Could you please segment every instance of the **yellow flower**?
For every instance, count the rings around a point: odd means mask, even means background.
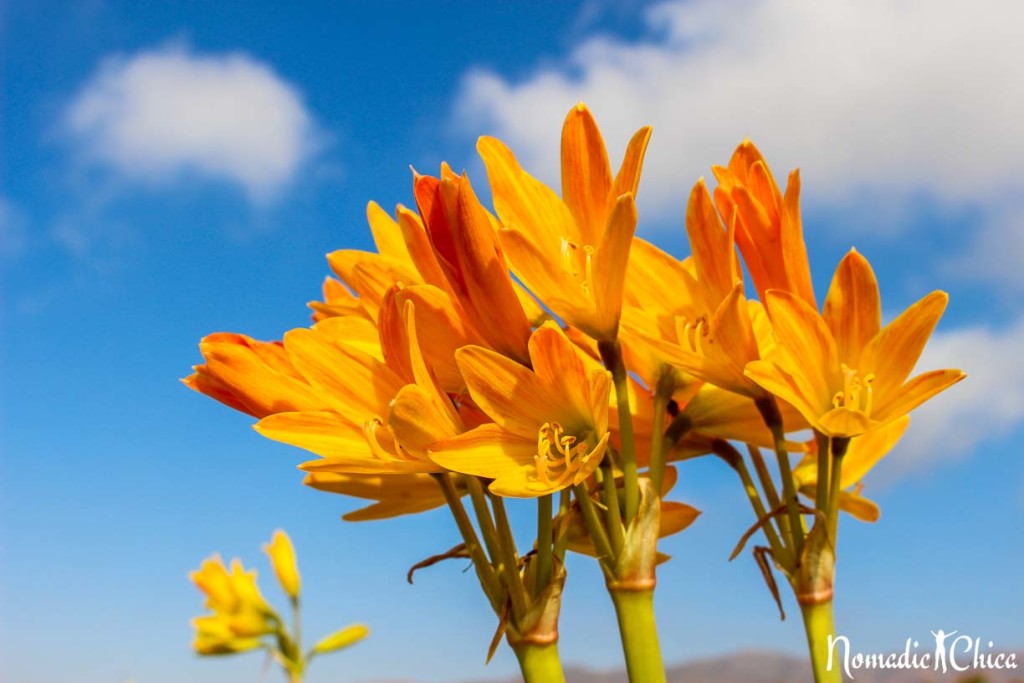
[[[728,223],[736,219],[736,242],[739,247],[760,299],[764,301],[768,289],[785,289],[802,299],[812,307],[816,307],[807,253],[803,238],[799,200],[800,186],[799,171],[793,171],[789,177],[785,194],[781,193],[763,157],[751,141],[745,140],[735,151],[727,167],[715,166],[713,170],[719,184],[715,192],[715,200],[722,215]]]
[[[223,654],[248,650],[259,646],[258,637],[275,632],[279,620],[258,589],[255,570],[245,571],[239,559],[232,560],[230,573],[218,554],[203,561],[199,569],[190,574],[190,579],[207,597],[205,605],[213,614],[201,616],[192,621],[197,633],[194,648],[200,654]]]
[[[523,170],[513,154],[503,143],[491,137],[480,137],[477,148],[487,168],[495,206],[502,223],[501,242],[517,277],[562,320],[599,340],[615,340],[622,306],[624,276],[637,219],[634,201],[650,130],[642,127],[631,139],[618,174],[613,179],[604,143],[590,112],[582,103],[570,110],[562,130],[562,198]]]
[[[300,592],[301,582],[294,549],[289,537],[283,530],[275,530],[270,543],[264,545],[263,549],[268,555],[277,578],[282,588],[289,597],[294,600],[298,598]]]
[[[909,423],[909,416],[905,415],[868,431],[851,441],[842,461],[840,477],[840,492],[839,507],[862,521],[876,522],[880,515],[879,508],[874,502],[861,495],[863,477],[884,457],[888,454],[903,435]],[[792,472],[796,487],[803,495],[813,499],[818,478],[818,457],[816,440],[807,443],[808,453]]]
[[[454,471],[494,479],[489,490],[499,495],[515,497],[537,497],[580,483],[592,474],[603,458],[608,441],[608,416],[610,375],[602,369],[588,370],[574,346],[559,328],[548,322],[533,333],[528,344],[532,370],[490,350],[479,347],[467,347],[458,352],[457,359],[473,401],[494,421],[432,446],[429,455],[439,465]]]
[[[958,369],[933,370],[907,380],[946,305],[949,296],[937,290],[918,301],[883,329],[878,286],[868,260],[853,250],[839,263],[821,315],[800,297],[788,291],[768,290],[767,308],[779,346],[771,361],[755,361],[747,365],[746,375],[768,391],[793,405],[817,431],[832,437],[852,437],[899,417],[966,376]]]
[[[382,362],[374,355],[336,338],[327,319],[310,329],[294,329],[285,335],[284,345],[295,368],[306,380],[321,402],[319,409],[276,413],[263,418],[254,428],[264,436],[314,452],[323,458],[300,466],[307,471],[331,471],[353,474],[440,473],[441,468],[427,457],[426,447],[435,441],[460,433],[463,429],[461,419],[447,397],[438,387],[423,358],[417,336],[413,304],[407,303],[402,317],[382,327],[381,350],[386,362]]]
[[[652,356],[706,382],[757,399],[766,395],[763,389],[744,375],[746,363],[761,358],[761,347],[767,344],[767,327],[756,320],[762,313],[759,304],[747,301],[744,295],[740,269],[734,246],[733,229],[723,226],[702,179],[692,189],[687,208],[686,225],[693,253],[692,261],[687,264],[656,256],[653,247],[640,250],[643,261],[630,271],[635,272],[649,265],[668,276],[651,297],[653,301],[671,301],[674,294],[678,295],[678,304],[656,303],[645,313],[642,296],[626,317],[626,345],[634,359]],[[662,287],[679,287],[678,293]]]

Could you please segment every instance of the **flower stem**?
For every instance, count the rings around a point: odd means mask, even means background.
[[[834,636],[833,603],[828,601],[801,606],[811,660],[815,683],[841,683],[841,668],[834,663],[831,671],[828,667],[829,636]]]
[[[629,681],[633,683],[665,683],[666,679],[661,654],[653,607],[653,588],[644,590],[614,590],[610,591],[617,616],[626,663]]]
[[[625,522],[627,526],[636,515],[639,508],[639,487],[635,445],[628,391],[628,379],[620,344],[616,341],[599,341],[598,346],[601,357],[607,369],[611,372],[616,396],[620,433],[620,452],[624,481],[624,492]]]
[[[481,585],[496,614],[501,614],[504,607],[504,596],[500,586],[500,582],[480,543],[470,520],[462,504],[461,499],[448,473],[433,474],[440,486],[459,529],[468,552],[475,568]]]
[[[654,395],[654,400],[651,448],[649,463],[649,475],[656,491],[660,496],[665,466],[665,451],[667,450],[664,437],[664,420],[668,404],[675,387],[675,382],[671,371],[664,371],[659,377]]]
[[[502,497],[489,493],[498,534],[500,551],[502,555],[500,563],[511,603],[514,621],[518,623],[526,614],[528,609],[528,600],[519,569],[519,558]]]
[[[785,440],[785,431],[778,405],[774,398],[770,397],[765,399],[757,399],[755,403],[772,434],[774,446],[778,462],[783,489],[784,502],[787,507],[789,532],[793,541],[794,557],[800,557],[803,547],[806,530],[803,519],[800,515],[798,502],[794,484],[793,475]]]
[[[564,683],[565,679],[559,657],[556,643],[544,644],[537,644],[526,643],[513,646],[525,683]]]
[[[537,554],[536,560],[537,564],[535,594],[538,595],[550,584],[552,568],[552,548],[553,536],[552,521],[553,507],[552,494],[538,497],[538,521]]]

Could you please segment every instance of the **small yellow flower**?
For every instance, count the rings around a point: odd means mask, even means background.
[[[746,366],[746,375],[769,392],[792,404],[818,432],[833,437],[853,437],[901,416],[966,376],[958,369],[933,370],[907,380],[945,308],[949,296],[937,290],[918,301],[888,325],[881,329],[881,306],[877,283],[869,262],[856,251],[851,251],[838,266],[821,315],[796,294],[781,290],[768,290],[767,308],[779,345],[771,360],[754,361]]]
[[[497,213],[502,222],[501,241],[513,270],[526,287],[564,321],[598,340],[615,340],[622,306],[624,274],[637,221],[634,199],[638,187],[642,162],[650,135],[650,127],[641,128],[630,141],[619,173],[613,178],[604,142],[589,110],[580,103],[567,114],[562,134],[562,198],[522,169],[512,152],[499,140],[483,136],[476,146],[486,166]]]
[[[288,535],[282,530],[275,530],[270,543],[264,545],[263,549],[268,555],[277,578],[282,588],[291,599],[296,600],[299,596],[301,584],[294,548]]]
[[[494,421],[432,446],[428,454],[437,463],[449,470],[494,479],[489,489],[498,495],[516,497],[537,497],[580,483],[592,474],[603,458],[609,437],[608,426],[610,375],[602,369],[588,370],[574,346],[559,328],[548,322],[532,334],[529,343],[532,370],[492,351],[479,347],[468,347],[459,351],[457,359],[473,401]]]
[[[197,631],[194,647],[199,654],[223,654],[248,650],[259,646],[259,637],[274,632],[279,620],[258,589],[255,570],[246,571],[239,560],[232,560],[230,573],[218,554],[203,561],[199,569],[190,574],[190,578],[207,597],[205,606],[214,613],[196,618],[192,623]]]

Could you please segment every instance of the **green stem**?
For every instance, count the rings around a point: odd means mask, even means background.
[[[467,487],[481,533],[483,537],[492,566],[497,564],[500,560],[499,550],[500,546],[491,513],[487,504],[483,486],[479,478],[474,476],[465,476]]]
[[[560,531],[555,540],[553,552],[554,556],[563,564],[568,541],[568,534],[562,526],[568,518],[569,513],[570,495],[570,491],[567,487],[560,492],[559,507],[559,527]]]
[[[769,505],[772,510],[779,508],[781,501],[762,454],[760,448],[747,443],[747,448],[764,491]]]
[[[603,487],[607,526],[613,554],[616,558],[621,554],[625,539],[625,533],[622,521],[621,511],[619,507],[617,488],[612,468],[603,464],[595,473]]]
[[[815,430],[815,436],[817,451],[817,472],[815,506],[820,511],[827,513],[828,509],[830,461],[830,442],[829,437]]]
[[[480,544],[471,522],[462,504],[461,499],[448,473],[440,473],[434,475],[440,486],[455,519],[467,550],[472,560],[482,587],[496,614],[500,615],[504,608],[504,598],[498,578],[483,549]]]
[[[573,486],[576,498],[588,533],[595,546],[599,561],[608,576],[614,575],[615,557],[613,553],[607,533],[595,508],[593,501],[590,496],[586,483]]]
[[[559,657],[556,643],[549,644],[521,644],[513,646],[525,683],[564,683],[565,679]]]
[[[758,491],[744,460],[737,451],[735,468],[739,475],[758,520],[763,520],[762,529],[771,547],[774,557],[782,561],[788,551],[783,545],[780,538],[776,532],[773,519],[767,519],[768,512],[765,508]]]
[[[655,621],[653,605],[653,589],[636,591],[630,590],[614,590],[610,591],[617,616],[629,681],[633,683],[665,683],[666,679]]]
[[[834,659],[830,670],[828,666],[829,644],[829,636],[834,636],[833,603],[829,601],[821,603],[801,605],[802,612],[811,660],[815,683],[842,683],[841,668]]]
[[[842,490],[841,481],[842,462],[849,444],[849,439],[832,438],[831,443],[831,484],[828,503],[829,536],[833,544],[833,553],[837,544],[837,539],[839,515],[839,504]]]
[[[799,504],[795,489],[792,470],[788,452],[785,441],[785,432],[777,402],[772,397],[765,399],[759,399],[755,402],[773,436],[773,443],[779,466],[788,518],[789,531],[792,538],[795,558],[801,556],[806,531],[803,520],[799,511]]]
[[[518,556],[514,539],[502,498],[493,494],[489,494],[499,538],[499,544],[501,555],[501,568],[504,574],[508,592],[512,605],[512,612],[514,623],[519,623],[527,613],[528,607],[528,602],[518,564]]]
[[[536,578],[535,595],[539,595],[550,583],[552,570],[552,548],[553,536],[552,521],[553,509],[552,494],[538,497],[538,526],[536,568]]]
[[[628,391],[628,379],[620,344],[616,341],[599,341],[598,346],[601,357],[607,369],[611,372],[615,390],[620,432],[620,452],[624,481],[624,495],[625,521],[627,526],[637,514],[639,507],[639,487],[635,445]]]
[[[666,446],[664,436],[664,420],[669,401],[675,388],[675,382],[672,371],[668,369],[663,371],[659,376],[654,395],[653,417],[650,459],[649,464],[649,474],[655,490],[660,498],[665,467],[665,458]]]

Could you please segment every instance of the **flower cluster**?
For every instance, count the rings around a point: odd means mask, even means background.
[[[380,519],[450,505],[464,542],[441,557],[469,556],[500,623],[492,649],[503,634],[519,656],[527,680],[560,680],[554,648],[566,549],[597,556],[616,607],[631,681],[664,681],[651,606],[659,537],[685,529],[699,513],[683,503],[663,500],[679,475],[673,463],[712,453],[737,471],[758,519],[749,534],[762,530],[770,545],[754,551],[770,588],[778,596],[771,566],[781,569],[810,620],[831,599],[838,511],[876,520],[878,507],[862,496],[860,480],[903,434],[910,410],[964,377],[957,369],[910,375],[948,300],[943,292],[930,293],[883,328],[877,279],[864,255],[852,250],[840,263],[819,310],[801,223],[799,174],[793,171],[783,192],[754,144],[744,140],[725,167],[715,166],[713,192],[701,178],[691,191],[684,220],[692,254],[682,261],[635,235],[638,219],[635,201],[651,130],[643,127],[628,141],[623,161],[614,173],[596,122],[582,103],[568,113],[561,136],[561,194],[531,176],[502,142],[486,136],[479,141],[495,212],[482,205],[468,178],[442,163],[438,177],[413,173],[414,209],[399,205],[393,216],[372,202],[366,211],[377,251],[338,250],[327,257],[334,274],[323,285],[323,301],[312,302],[314,325],[284,333],[282,341],[262,342],[238,334],[213,334],[199,344],[204,360],[185,384],[257,419],[257,432],[319,456],[301,465],[310,487],[371,501],[346,519]],[[503,497],[537,499],[538,521],[534,552],[519,556],[504,512]],[[810,429],[816,437],[809,443],[792,440],[793,434]],[[777,476],[765,463],[763,448],[777,458]],[[469,494],[475,523],[460,500]]]
[[[218,554],[203,561],[199,569],[190,574],[191,580],[206,597],[205,607],[213,613],[193,619],[196,635],[193,647],[197,654],[205,656],[234,654],[263,649],[278,662],[291,683],[299,683],[309,662],[315,656],[338,651],[365,638],[369,632],[364,624],[353,624],[327,636],[303,654],[299,637],[299,609],[301,581],[293,546],[286,532],[277,529],[269,543],[264,546],[279,584],[292,605],[292,628],[288,627],[282,618],[263,597],[256,583],[256,570],[245,570],[239,559],[232,559],[229,571]]]

